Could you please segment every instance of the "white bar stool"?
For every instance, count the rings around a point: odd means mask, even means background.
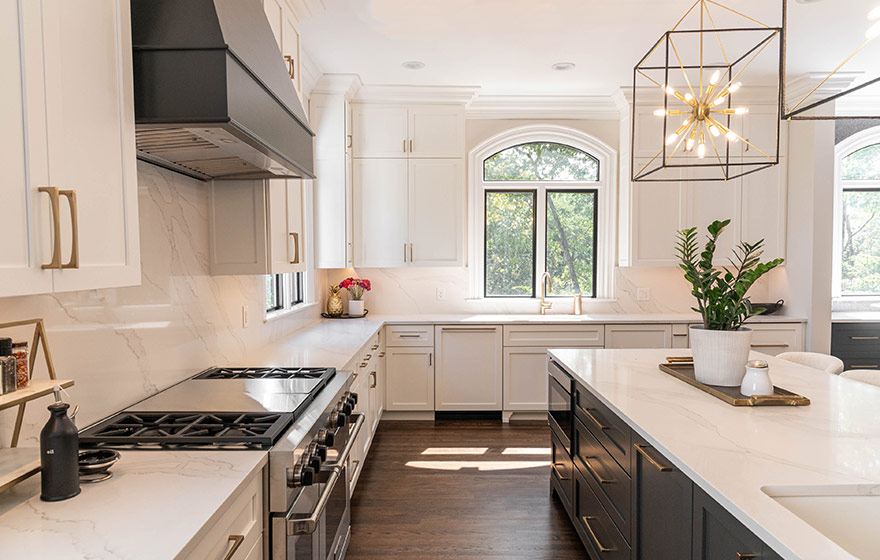
[[[840,374],[841,377],[877,386],[880,386],[880,370],[848,370]]]
[[[844,371],[844,363],[839,358],[825,354],[809,352],[785,352],[776,356],[777,358],[824,371],[831,374],[839,374]]]

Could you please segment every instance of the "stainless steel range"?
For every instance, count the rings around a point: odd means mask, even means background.
[[[350,535],[348,456],[364,420],[362,415],[352,413],[358,395],[350,393],[350,375],[331,368],[211,368],[84,430],[80,435],[80,447],[152,449],[269,449],[269,476],[266,519],[269,530],[269,548],[272,560],[341,560],[345,555]]]

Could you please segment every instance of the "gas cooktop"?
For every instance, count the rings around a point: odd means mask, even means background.
[[[201,446],[216,448],[234,447],[257,448],[269,448],[291,423],[295,416],[291,413],[261,414],[255,413],[143,413],[121,412],[85,430],[79,437],[80,444],[86,447],[168,447],[185,446],[192,449]]]
[[[195,376],[194,379],[314,379],[325,382],[335,374],[335,368],[297,368],[275,367],[260,367],[224,368],[216,367],[207,370]]]

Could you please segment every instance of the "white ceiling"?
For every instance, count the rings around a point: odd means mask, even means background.
[[[514,94],[609,94],[622,85],[632,84],[632,67],[692,4],[694,0],[324,0],[325,10],[303,21],[303,45],[324,73],[358,73],[365,84],[480,86],[485,93]],[[868,25],[866,15],[880,0],[822,0],[809,2],[789,1],[789,76],[810,72],[830,71],[862,42]],[[726,5],[773,26],[780,24],[781,0],[725,0]],[[844,69],[880,71],[880,39],[876,40]],[[711,11],[719,27],[745,21],[713,5]],[[552,71],[551,64],[564,61],[574,62],[578,67],[567,72]],[[401,68],[402,61],[422,60],[427,68],[415,71]],[[770,76],[776,69],[771,65],[763,70]]]

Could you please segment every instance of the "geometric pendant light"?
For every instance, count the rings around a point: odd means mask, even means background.
[[[633,69],[632,178],[633,182],[670,181],[726,181],[768,168],[779,163],[779,127],[782,114],[782,60],[784,44],[784,14],[779,25],[769,25],[714,0],[696,0],[681,19],[659,39]],[[749,103],[759,103],[761,111],[750,112]]]

